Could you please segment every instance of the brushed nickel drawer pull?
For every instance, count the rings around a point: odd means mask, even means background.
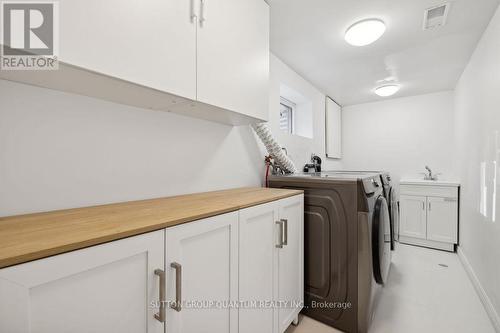
[[[175,283],[176,299],[175,304],[170,305],[172,306],[170,307],[178,312],[182,311],[182,305],[181,307],[182,299],[182,294],[181,296],[182,288],[182,268],[181,264],[174,262],[170,264],[170,266],[175,269],[176,273]]]
[[[165,295],[165,271],[160,269],[155,269],[154,272],[155,275],[159,276],[159,301],[160,303],[159,308],[159,312],[155,314],[154,315],[155,319],[163,323],[165,322],[165,304],[166,300]]]
[[[284,224],[283,220],[279,220],[281,221],[276,221],[276,224],[280,226],[280,229],[279,242],[276,246],[276,248],[283,248],[284,243],[283,239],[284,235]]]
[[[283,230],[284,228],[283,237],[283,242],[282,240],[283,245],[288,245],[288,220],[286,219],[281,219],[281,220],[283,223]]]

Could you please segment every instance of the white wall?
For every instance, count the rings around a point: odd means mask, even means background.
[[[310,163],[310,157],[313,152],[322,158],[324,170],[341,168],[341,162],[338,160],[327,159],[325,156],[325,95],[304,79],[275,56],[271,53],[270,66],[270,88],[269,123],[273,133],[282,146],[286,147],[291,158],[294,162],[300,171],[306,163]],[[279,121],[280,84],[285,85],[303,96],[312,103],[312,116],[313,128],[312,139],[295,135],[292,135],[280,130]]]
[[[136,108],[71,94],[0,80],[0,216],[68,208],[246,186],[262,186],[265,150],[249,126],[233,127],[173,114]],[[309,161],[312,151],[324,158],[324,104],[325,96],[273,56],[271,70],[271,128],[293,157],[299,168]],[[313,105],[314,140],[287,135],[279,130],[279,109],[280,81],[285,83],[311,100]]]
[[[456,131],[454,163],[456,167],[462,184],[461,191],[460,224],[460,246],[496,310],[497,329],[500,330],[500,259],[500,201],[498,196],[500,188],[500,112],[500,9],[498,9],[474,53],[455,90],[455,127]],[[496,208],[496,218],[492,216]],[[498,175],[495,183],[495,174]]]
[[[233,127],[163,112],[134,108],[90,98],[0,80],[0,216],[90,205],[236,187],[261,185],[263,174],[263,154],[250,127]]]
[[[382,170],[389,171],[397,181],[401,177],[423,177],[418,173],[425,172],[424,166],[429,165],[433,171],[443,173],[443,178],[452,178],[453,122],[453,92],[443,92],[439,93],[392,99],[385,101],[343,107],[342,120],[343,129],[342,133],[343,165],[345,169],[366,170]]]

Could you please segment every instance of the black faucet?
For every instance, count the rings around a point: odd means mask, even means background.
[[[304,172],[309,172],[310,169],[314,169],[315,172],[321,172],[321,167],[322,161],[320,157],[314,154],[312,154],[311,157],[311,162],[313,163],[307,164],[306,163],[303,169]]]

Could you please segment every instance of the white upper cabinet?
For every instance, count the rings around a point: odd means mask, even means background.
[[[190,18],[194,1],[181,0],[61,0],[60,5],[60,60],[66,63],[156,89],[191,99],[196,99],[196,21]]]
[[[154,318],[159,309],[151,306],[160,300],[160,279],[157,270],[164,271],[164,237],[165,231],[161,230],[38,260],[0,270],[0,333],[79,333],[102,332],[139,333],[164,333],[164,323]]]
[[[197,96],[199,101],[241,113],[264,120],[268,119],[269,40],[269,7],[263,0],[196,0],[201,2],[197,43],[198,47],[197,68]]]
[[[48,71],[0,71],[0,78],[97,98],[132,106],[176,113],[226,124],[239,125],[267,121],[268,117],[269,39],[269,6],[262,0],[61,0],[59,4],[60,36],[59,69]]]

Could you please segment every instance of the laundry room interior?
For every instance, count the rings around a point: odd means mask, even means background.
[[[0,333],[333,333],[500,332],[500,223],[497,218],[500,156],[500,0],[54,0],[32,1],[0,1]]]

